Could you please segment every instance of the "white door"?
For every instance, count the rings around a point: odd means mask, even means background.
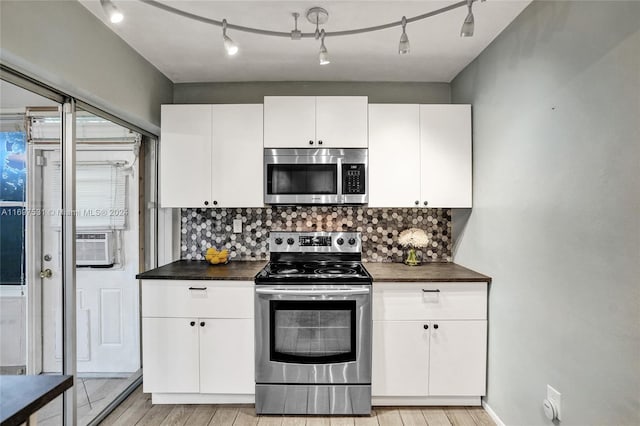
[[[200,392],[205,393],[238,394],[251,394],[255,393],[254,356],[254,319],[200,319],[200,324],[205,323],[199,328],[200,334]]]
[[[143,388],[145,393],[155,392],[160,393],[199,393],[199,355],[198,346],[200,325],[196,318],[142,318],[144,356],[143,357],[144,375]]]
[[[367,124],[368,108],[368,98],[364,96],[318,96],[316,100],[316,139],[318,147],[335,148],[368,148],[368,128]]]
[[[421,203],[427,202],[429,207],[458,208],[470,208],[472,204],[472,154],[471,131],[471,105],[420,105],[421,165],[422,170]]]
[[[162,105],[160,151],[159,183],[160,203],[162,207],[211,207],[211,184],[212,172],[211,168],[212,142],[212,105]]]
[[[316,98],[312,96],[265,96],[264,101],[264,148],[307,148],[316,146],[315,121]]]
[[[212,165],[212,192],[213,204],[218,207],[259,207],[263,205],[263,106],[259,104],[244,104],[242,105],[213,105],[213,142]]]
[[[373,321],[372,366],[372,396],[428,396],[429,369],[429,330],[423,328],[427,321]]]
[[[472,396],[485,395],[487,321],[482,320],[474,321],[430,321],[431,327],[429,385],[429,396]]]
[[[369,110],[369,207],[415,207],[420,198],[420,115],[419,104],[371,104]]]
[[[105,268],[76,267],[77,299],[77,372],[98,375],[128,375],[140,369],[139,294],[138,282],[135,278],[139,265],[138,180],[138,164],[132,144],[128,147],[97,149],[93,147],[79,147],[76,156],[79,171],[91,164],[110,162],[125,163],[132,166],[126,173],[126,212],[113,213],[125,215],[126,229],[112,231],[113,241],[116,248],[115,265]],[[42,269],[52,269],[51,278],[42,279],[42,298],[43,368],[45,372],[61,372],[62,348],[61,305],[61,248],[60,215],[47,215],[42,216]],[[47,151],[42,169],[42,203],[45,212],[55,211],[60,202],[54,194],[59,193],[59,152]],[[78,206],[86,205],[87,186],[76,181],[76,202]],[[77,233],[94,233],[98,230],[84,228],[82,214],[77,217]],[[77,249],[76,256],[79,260],[82,256],[81,249]],[[76,178],[81,180],[81,172],[77,171]]]

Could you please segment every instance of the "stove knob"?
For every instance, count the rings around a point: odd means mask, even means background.
[[[282,238],[278,238],[280,237],[276,238],[275,239],[275,244],[278,245],[282,244],[283,241]]]
[[[344,239],[342,238],[338,238],[337,240],[337,244],[340,245],[342,245],[344,243]]]
[[[293,245],[294,244],[294,240],[293,238],[289,238],[288,237],[287,242],[289,245]]]
[[[351,245],[355,245],[356,241],[356,239],[354,238],[350,238],[348,241],[349,244]]]

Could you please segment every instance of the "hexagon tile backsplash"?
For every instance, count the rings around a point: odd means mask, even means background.
[[[268,238],[270,230],[285,231],[336,231],[345,230],[361,232],[363,244],[362,253],[363,260],[371,262],[401,262],[403,257],[403,249],[398,243],[398,234],[408,228],[416,227],[425,230],[431,242],[431,246],[423,250],[422,256],[424,261],[441,262],[450,262],[452,248],[451,209],[413,208],[368,208],[364,206],[305,206],[301,207],[280,206],[258,208],[200,209],[181,209],[181,259],[204,259],[204,254],[208,247],[226,248],[230,250],[232,260],[267,260],[269,256]],[[243,233],[233,234],[233,219],[242,219]]]

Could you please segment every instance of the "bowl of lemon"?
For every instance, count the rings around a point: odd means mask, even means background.
[[[215,265],[220,264],[224,264],[228,263],[229,259],[229,251],[226,249],[220,250],[220,251],[213,247],[207,249],[207,251],[205,255],[205,259],[211,264]]]

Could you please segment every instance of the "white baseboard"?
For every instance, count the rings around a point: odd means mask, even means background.
[[[481,397],[439,397],[435,396],[427,397],[396,397],[372,396],[372,406],[481,406]]]
[[[500,419],[493,409],[483,400],[482,402],[482,406],[488,414],[496,424],[498,426],[506,426],[504,422]]]
[[[177,393],[152,393],[152,404],[253,404],[255,401],[255,396],[252,394],[186,394]]]

